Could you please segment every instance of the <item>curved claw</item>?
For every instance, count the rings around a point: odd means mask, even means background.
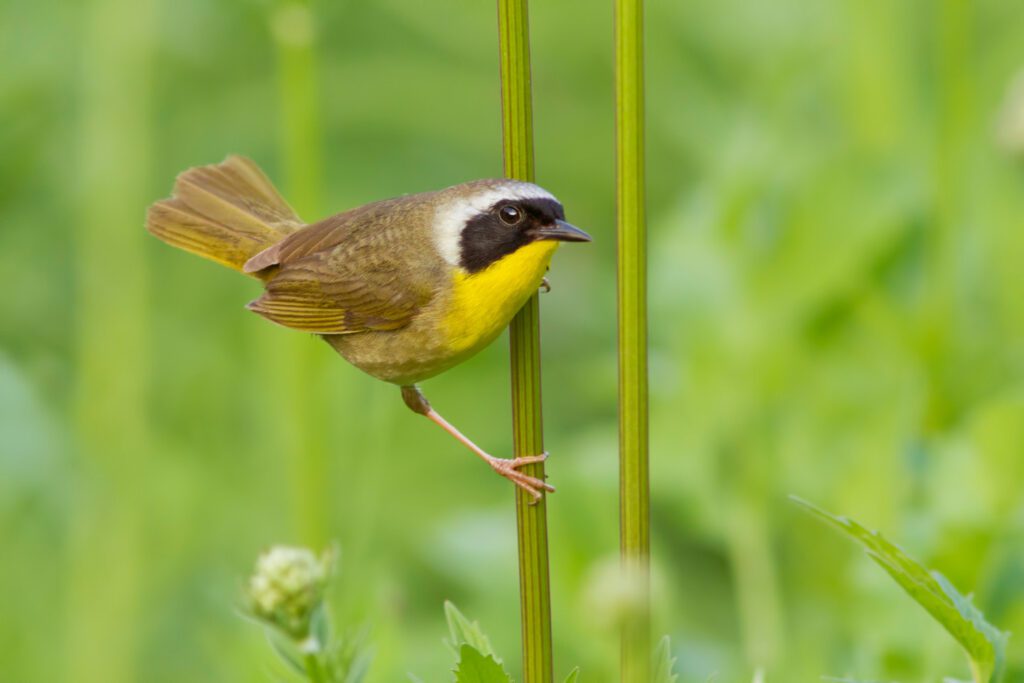
[[[551,291],[551,286],[549,281],[547,277],[543,277],[539,288],[542,293],[547,293]]]
[[[511,467],[516,468],[527,465],[544,462],[548,459],[549,455],[546,451],[538,455],[530,456],[521,456],[507,461]]]
[[[542,479],[528,475],[518,470],[520,467],[545,461],[548,456],[547,452],[537,456],[524,456],[513,459],[505,459],[493,458],[490,462],[493,469],[500,475],[511,481],[533,497],[533,504],[540,500],[542,496],[541,491],[555,492],[555,488]]]

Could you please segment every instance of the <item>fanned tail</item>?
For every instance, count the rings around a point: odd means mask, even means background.
[[[240,156],[229,156],[222,163],[189,169],[178,176],[171,198],[156,202],[147,211],[146,230],[167,243],[242,272],[244,263],[251,257],[305,225],[253,161]]]

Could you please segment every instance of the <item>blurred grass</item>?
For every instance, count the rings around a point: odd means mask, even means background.
[[[137,484],[147,478],[152,451],[148,416],[143,409],[149,387],[149,269],[145,259],[144,238],[131,225],[144,205],[151,146],[152,47],[145,38],[152,30],[154,3],[96,0],[83,17],[83,68],[96,76],[79,83],[75,143],[69,156],[77,174],[71,185],[74,231],[74,314],[68,326],[76,343],[71,351],[74,384],[68,422],[75,443],[68,453],[80,476],[69,485],[65,553],[67,619],[50,627],[65,637],[64,661],[57,662],[56,677],[88,683],[130,679],[139,663],[141,645],[136,624],[143,620],[148,583],[147,559],[150,542],[142,514],[147,494]],[[121,264],[114,276],[109,264]],[[122,96],[124,89],[134,94],[129,100]],[[106,647],[123,655],[110,657]]]
[[[313,368],[308,439],[323,453],[322,533],[340,544],[339,618],[370,623],[378,656],[372,680],[446,679],[442,601],[450,597],[484,626],[499,652],[517,651],[514,526],[505,487],[402,406],[395,391],[348,367],[320,342],[270,326],[241,308],[257,291],[253,282],[145,238],[143,208],[168,192],[177,171],[239,151],[257,159],[303,211],[318,213],[499,172],[500,132],[493,8],[489,3],[311,3],[316,29],[312,83],[320,131],[309,164],[289,158],[281,92],[292,92],[270,24],[277,3],[44,1],[0,4],[0,209],[0,270],[8,283],[0,317],[0,679],[16,680],[178,681],[263,680],[266,644],[233,613],[239,584],[260,548],[304,536],[291,441],[280,442],[282,402],[302,389],[270,366],[300,363],[285,349],[302,348]],[[995,144],[995,127],[1009,83],[1024,65],[1024,6],[1013,0],[954,2],[859,0],[725,2],[648,3],[648,170],[650,223],[652,532],[656,630],[670,632],[687,680],[746,680],[763,663],[769,680],[815,680],[820,673],[909,682],[968,673],[944,635],[841,541],[789,509],[784,495],[794,492],[878,528],[968,592],[998,627],[1024,634],[1024,295],[1023,168]],[[595,244],[557,255],[542,313],[549,474],[559,490],[549,504],[556,671],[578,663],[592,680],[612,679],[616,666],[613,606],[593,597],[616,546],[615,375],[611,14],[575,0],[532,6],[538,180],[565,201],[570,220],[595,234]],[[500,343],[426,387],[432,400],[483,446],[508,453],[507,345]],[[1009,642],[1010,681],[1024,676],[1024,638]]]
[[[322,357],[306,335],[291,335],[280,329],[267,353],[272,360],[270,384],[281,389],[269,394],[265,409],[277,418],[267,421],[275,433],[275,450],[289,462],[292,508],[300,541],[320,548],[329,542],[327,523],[329,516],[327,446],[323,438],[326,417],[336,397],[329,397],[320,381]],[[284,181],[282,188],[296,212],[310,222],[323,214],[321,195],[324,138],[320,117],[320,89],[317,84],[316,25],[309,3],[302,0],[284,0],[269,8],[267,19],[275,47],[279,141],[279,157],[284,163]]]

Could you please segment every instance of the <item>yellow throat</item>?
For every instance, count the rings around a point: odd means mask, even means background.
[[[453,351],[471,354],[490,343],[504,328],[526,301],[538,288],[559,242],[552,240],[542,240],[531,243],[496,261],[482,270],[471,274],[460,268],[455,269],[453,275],[452,303],[444,321],[448,344]]]

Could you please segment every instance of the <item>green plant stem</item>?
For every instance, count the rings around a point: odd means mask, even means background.
[[[273,25],[278,67],[277,73],[281,112],[281,157],[284,163],[289,201],[306,220],[314,220],[320,208],[323,161],[323,136],[318,95],[315,21],[309,0],[282,0],[275,11]]]
[[[935,66],[938,83],[937,127],[934,145],[934,205],[925,254],[928,286],[924,305],[920,307],[925,316],[918,342],[925,361],[930,389],[924,428],[929,433],[938,432],[953,419],[957,409],[943,384],[948,381],[953,328],[965,324],[960,309],[963,293],[958,291],[957,276],[961,263],[963,226],[968,219],[965,214],[965,179],[970,176],[972,159],[969,153],[972,127],[972,104],[976,99],[973,90],[973,53],[972,36],[976,31],[973,4],[952,0],[942,0],[934,4],[936,45]]]
[[[309,681],[312,683],[326,683],[322,668],[316,653],[308,653],[304,655],[304,663]]]
[[[146,602],[149,559],[158,545],[152,534],[151,504],[140,483],[153,481],[156,461],[147,413],[150,359],[148,262],[142,225],[146,205],[151,199],[152,58],[158,7],[150,0],[90,0],[76,15],[82,23],[82,39],[77,56],[75,86],[77,128],[61,165],[75,165],[76,216],[68,231],[75,248],[74,314],[68,336],[74,346],[73,443],[68,505],[67,548],[54,551],[67,562],[68,582],[60,591],[68,603],[57,613],[44,616],[52,622],[64,618],[65,633],[46,633],[46,639],[65,648],[53,678],[88,683],[107,683],[132,680],[141,672],[140,643],[147,625]],[[4,665],[4,680],[19,678]]]
[[[531,496],[515,488],[519,558],[522,634],[523,676],[526,683],[546,683],[553,680],[553,666],[546,510],[546,498],[533,505]],[[528,9],[526,0],[498,0],[504,165],[504,172],[507,177],[530,181],[534,179],[533,134]],[[535,294],[511,322],[510,333],[514,450],[516,457],[543,453],[538,299]],[[523,469],[530,476],[544,478],[544,465],[540,462]]]
[[[644,174],[643,0],[615,0],[616,199],[617,203],[620,451],[620,548],[624,570],[628,579],[637,584],[639,602],[624,621],[621,637],[621,680],[630,683],[646,683],[650,680],[649,557],[650,552],[649,513],[646,246]]]
[[[319,216],[322,172],[322,136],[316,83],[315,24],[308,0],[283,0],[275,8],[271,17],[271,26],[275,44],[280,113],[280,157],[284,164],[285,194],[303,220],[314,220]],[[296,529],[304,543],[317,546],[327,543],[328,495],[328,471],[327,450],[320,435],[317,407],[326,403],[318,398],[324,389],[317,381],[323,374],[318,367],[321,349],[305,335],[286,334],[280,342],[283,347],[271,356],[281,359],[274,368],[282,394],[274,397],[275,410],[281,410],[277,449],[283,453],[288,464]]]

